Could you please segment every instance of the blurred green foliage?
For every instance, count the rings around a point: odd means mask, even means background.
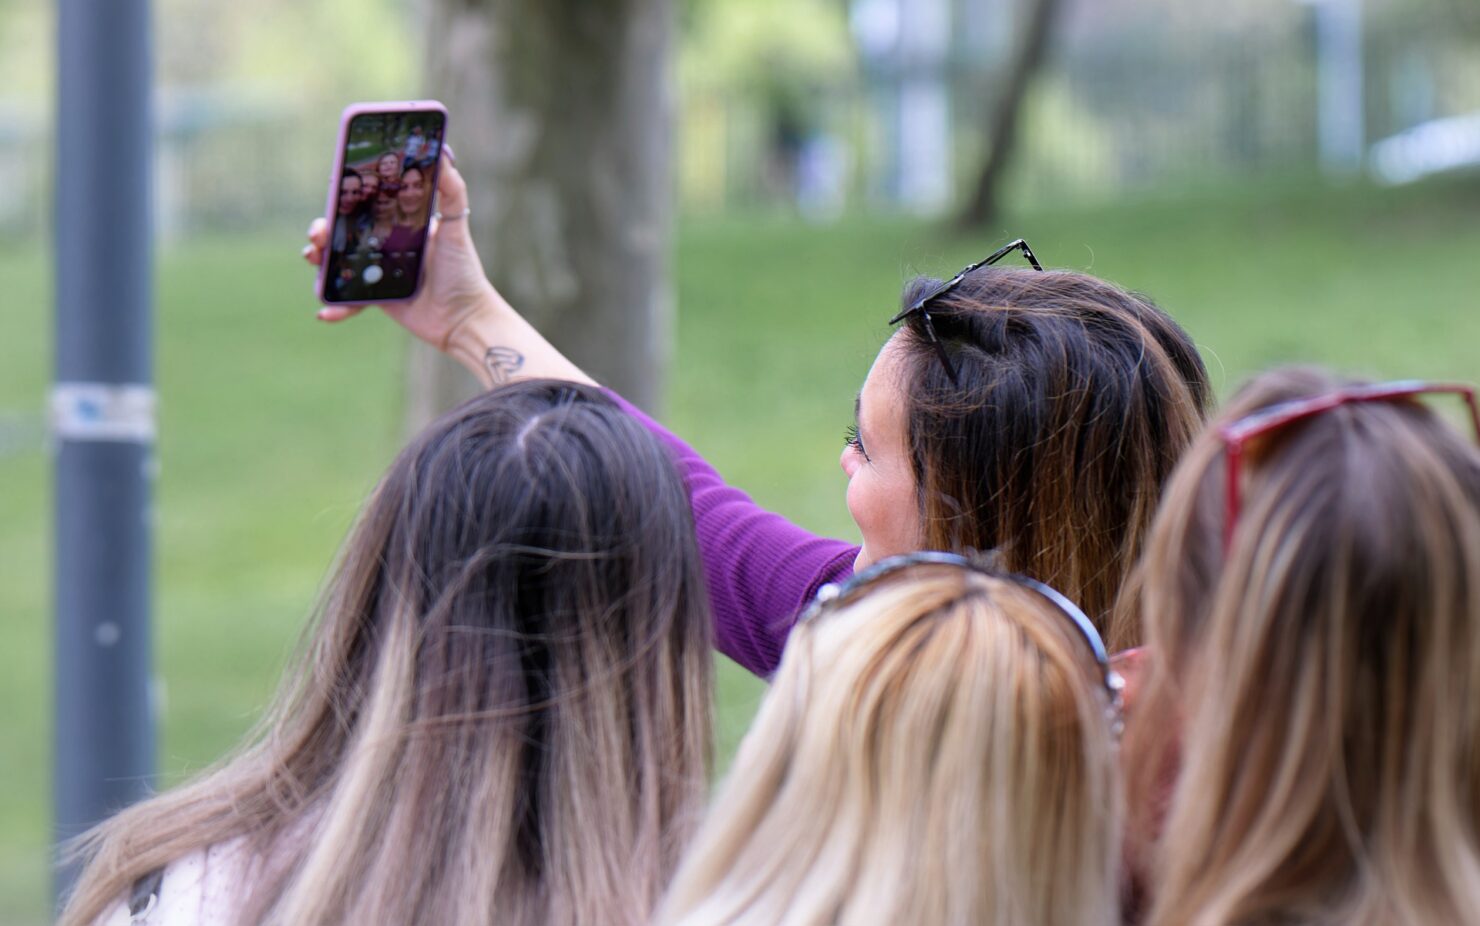
[[[417,93],[423,58],[429,49],[416,20],[417,5],[409,0],[256,0],[250,3],[223,3],[212,0],[151,0],[155,29],[156,79],[161,87],[228,85],[287,91],[298,97],[339,96],[356,99],[399,98]],[[853,61],[844,0],[685,0],[679,3],[680,75],[707,87],[750,88],[782,71],[807,81],[825,80],[848,74]],[[45,0],[0,0],[0,98],[46,104],[53,93],[56,5]]]
[[[211,0],[151,0],[154,28],[155,80],[163,89],[210,84],[286,92],[294,96],[347,95],[356,99],[392,98],[410,93],[418,85],[424,42],[414,20],[414,5],[403,0],[253,0],[249,3],[222,3]],[[43,0],[0,0],[0,99],[47,105],[55,87],[56,5]]]
[[[848,29],[846,4],[840,0],[694,0],[684,7],[678,71],[685,90],[693,90],[767,93],[770,86],[782,80],[806,87],[835,82],[852,74],[855,58]]]

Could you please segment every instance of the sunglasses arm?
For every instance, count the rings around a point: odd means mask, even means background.
[[[1236,524],[1240,509],[1240,495],[1239,480],[1243,450],[1242,440],[1228,440],[1225,445],[1225,465],[1226,469],[1225,488],[1225,518],[1223,531],[1224,535],[1224,549],[1225,557],[1231,548]]]

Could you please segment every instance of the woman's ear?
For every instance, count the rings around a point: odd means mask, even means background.
[[[1122,692],[1122,703],[1124,712],[1128,715],[1132,709],[1137,698],[1148,664],[1146,647],[1136,647],[1112,655],[1110,667],[1121,676],[1124,681]]]

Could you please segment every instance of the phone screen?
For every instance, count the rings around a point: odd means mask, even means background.
[[[443,113],[424,111],[360,113],[351,118],[346,134],[326,264],[323,297],[325,302],[388,301],[410,297],[417,288],[429,225],[445,120]]]

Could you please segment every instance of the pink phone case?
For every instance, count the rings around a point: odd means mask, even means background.
[[[337,138],[334,162],[330,175],[325,214],[332,233],[337,210],[340,178],[345,168],[344,162],[350,124],[355,117],[363,114],[421,112],[438,112],[443,118],[442,143],[445,151],[448,117],[446,108],[439,101],[431,100],[354,103],[343,110]],[[350,301],[329,301],[325,299],[329,261],[327,252],[320,263],[317,290],[319,300],[331,306],[351,306],[409,301],[419,293],[425,270],[425,255],[418,261],[417,276],[410,294],[399,298]],[[440,155],[433,165],[430,181],[431,195],[431,211],[435,213],[437,184],[440,176],[441,160]]]

